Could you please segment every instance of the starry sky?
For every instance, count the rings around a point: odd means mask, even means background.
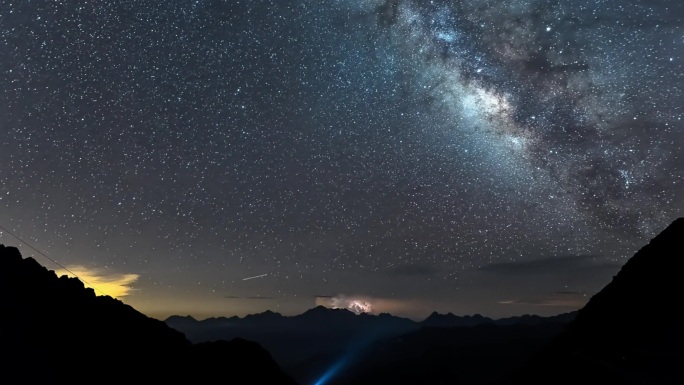
[[[16,235],[97,287],[155,318],[188,313],[198,318],[249,314],[268,309],[292,316],[318,304],[385,311],[418,319],[434,311],[500,317],[528,313],[549,315],[577,309],[606,284],[632,254],[684,211],[684,3],[674,0],[202,0],[22,1],[0,2],[0,227],[0,243],[15,245],[50,269],[60,268],[9,234]]]

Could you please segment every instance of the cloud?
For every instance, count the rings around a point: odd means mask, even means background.
[[[430,276],[435,275],[437,271],[434,267],[426,265],[410,264],[402,264],[404,265],[399,265],[389,270],[388,274],[392,275],[409,276]]]
[[[366,313],[373,313],[373,308],[372,299],[368,297],[350,297],[343,295],[337,296],[322,296],[316,297],[315,302],[317,306],[323,306],[335,309],[347,309],[357,314]]]
[[[547,306],[559,307],[578,308],[583,307],[589,299],[585,293],[570,291],[558,291],[552,295],[544,297],[534,298],[501,300],[498,304],[509,305]]]
[[[116,298],[120,298],[128,296],[134,290],[131,285],[139,279],[140,275],[136,274],[119,274],[105,273],[100,270],[77,265],[67,266],[68,271],[64,269],[55,270],[57,276],[65,275],[71,277],[75,276],[81,280],[86,287],[93,288],[98,295],[107,295]]]
[[[364,295],[341,295],[320,295],[315,297],[315,306],[322,306],[337,309],[346,309],[358,314],[364,313],[377,314],[383,313],[398,314],[403,314],[410,316],[424,315],[424,313],[430,313],[426,307],[430,307],[433,305],[428,301],[417,299],[383,298]]]
[[[565,256],[549,257],[540,259],[521,261],[497,263],[491,264],[477,269],[477,271],[501,274],[547,274],[551,271],[562,271],[591,269],[606,270],[615,270],[621,264],[603,261],[601,257],[597,255],[567,255]]]

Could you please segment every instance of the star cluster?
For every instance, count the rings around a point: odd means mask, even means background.
[[[684,5],[666,0],[522,0],[500,1],[394,0],[106,1],[9,1],[0,5],[0,133],[0,224],[62,263],[139,277],[126,301],[151,314],[228,315],[270,309],[292,314],[312,306],[316,298],[349,295],[426,304],[414,314],[442,309],[458,313],[481,312],[493,315],[547,311],[548,307],[511,308],[510,303],[534,303],[559,293],[593,294],[628,257],[683,211]],[[518,267],[532,264],[547,269],[537,275]],[[18,244],[9,234],[2,233],[0,242]]]

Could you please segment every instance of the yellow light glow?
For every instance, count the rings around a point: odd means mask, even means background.
[[[82,266],[68,266],[68,271],[61,269],[54,271],[59,276],[66,275],[70,277],[74,277],[74,273],[84,283],[85,287],[94,288],[96,295],[107,295],[118,299],[130,295],[133,289],[130,285],[136,281],[140,276],[137,274],[109,274]]]

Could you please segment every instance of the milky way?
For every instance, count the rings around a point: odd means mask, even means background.
[[[684,142],[684,6],[675,0],[535,1],[359,0],[177,1],[52,1],[6,2],[0,5],[0,211],[0,224],[65,265],[85,266],[104,274],[138,276],[126,301],[150,314],[231,315],[270,309],[293,314],[314,305],[316,299],[338,296],[403,305],[404,314],[420,315],[436,308],[460,313],[481,312],[496,316],[526,312],[556,313],[574,307],[603,286],[627,258],[684,211],[682,146]],[[4,231],[0,239],[4,244],[20,244]]]

